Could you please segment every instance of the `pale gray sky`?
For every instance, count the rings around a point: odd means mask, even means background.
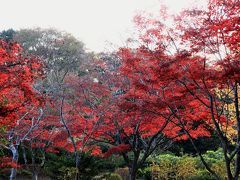
[[[71,33],[86,44],[86,48],[90,50],[97,51],[110,50],[116,46],[120,46],[124,44],[124,42],[129,36],[129,32],[133,31],[133,24],[132,20],[135,14],[140,11],[157,12],[160,2],[164,1],[169,8],[171,12],[178,12],[183,8],[190,7],[194,2],[201,4],[206,0],[0,0],[1,7],[0,24],[0,30],[12,28],[14,29],[38,27],[45,28],[51,27]],[[110,45],[111,42],[114,45]]]

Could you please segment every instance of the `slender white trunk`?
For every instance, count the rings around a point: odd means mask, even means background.
[[[19,154],[18,153],[18,149],[19,148],[15,147],[12,143],[9,148],[11,150],[12,154],[12,161],[13,163],[17,163],[18,161]],[[11,172],[9,180],[10,179],[11,180],[15,180],[16,178],[17,172],[16,168],[11,168]]]

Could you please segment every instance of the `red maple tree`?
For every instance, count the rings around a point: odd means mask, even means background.
[[[38,108],[43,105],[43,100],[41,94],[37,90],[33,88],[34,80],[38,78],[41,78],[43,74],[41,61],[37,58],[30,56],[24,54],[21,47],[16,43],[8,43],[0,39],[0,95],[0,117],[1,139],[1,147],[5,148],[11,151],[12,155],[12,164],[14,165],[11,171],[10,179],[14,179],[16,175],[16,171],[15,166],[18,160],[18,147],[23,140],[28,136],[33,127],[25,129],[22,125],[23,120],[26,124],[29,120],[33,122],[34,116],[32,120],[27,119],[27,115],[31,114],[31,109]]]

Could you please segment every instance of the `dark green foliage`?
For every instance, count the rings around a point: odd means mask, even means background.
[[[95,176],[101,173],[106,172],[112,172],[117,168],[123,166],[124,166],[124,162],[122,158],[112,157],[106,158],[102,158],[91,156],[88,154],[82,154],[81,157],[80,165],[79,170],[80,174],[80,178],[84,180],[90,179]],[[46,158],[46,162],[44,166],[44,174],[53,178],[64,179],[69,179],[72,175],[74,178],[76,170],[74,162],[74,158],[73,154],[63,151],[62,150],[59,154],[49,153],[47,153]]]
[[[14,35],[16,32],[16,31],[12,29],[7,29],[9,30],[4,30],[1,32],[0,33],[0,38],[4,39],[5,41],[9,41],[13,40]]]
[[[72,155],[68,153],[64,152],[57,154],[51,153],[47,153],[46,156],[46,162],[44,166],[44,171],[46,174],[47,175],[51,177],[55,177],[62,176],[61,172],[60,171],[62,167],[74,167],[74,159]]]
[[[211,137],[200,137],[194,140],[196,145],[198,146],[199,150],[203,153],[207,152],[209,150],[217,150],[220,146],[220,141],[217,136],[213,133]],[[191,140],[186,140],[182,141],[178,141],[174,143],[174,145],[168,150],[170,151],[176,155],[178,156],[184,154],[190,154],[195,155],[196,153],[196,152],[193,147],[190,141]]]

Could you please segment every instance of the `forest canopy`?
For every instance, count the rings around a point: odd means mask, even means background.
[[[145,13],[140,13],[133,18],[137,28],[137,37],[130,37],[127,42],[128,46],[123,46],[112,52],[103,52],[97,53],[87,51],[83,42],[68,33],[54,29],[44,29],[40,28],[15,30],[7,29],[0,32],[0,173],[0,178],[13,180],[19,177],[36,179],[40,178],[61,179],[127,179],[134,180],[139,178],[146,179],[222,179],[235,180],[239,179],[240,167],[240,114],[239,110],[240,48],[240,0],[208,0],[208,7],[200,9],[196,8],[186,9],[178,14],[170,15],[164,7],[160,7],[158,17]]]

